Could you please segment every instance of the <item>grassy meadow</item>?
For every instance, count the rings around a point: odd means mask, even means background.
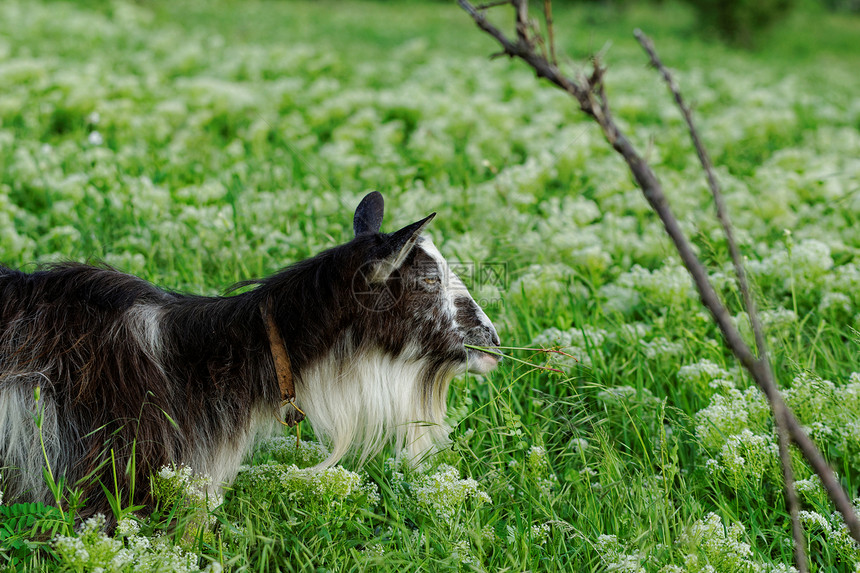
[[[171,289],[215,295],[238,280],[261,276],[351,238],[353,210],[366,191],[379,190],[386,197],[385,231],[438,211],[429,231],[493,320],[506,347],[564,347],[565,355],[517,351],[513,356],[560,374],[509,359],[487,377],[458,377],[449,396],[452,446],[421,467],[404,467],[390,450],[360,469],[349,463],[316,474],[306,469],[326,454],[307,428],[262,442],[223,499],[206,499],[204,478],[185,468],[166,468],[154,478],[160,506],[147,518],[120,507],[120,527],[108,537],[97,518],[86,523],[47,507],[0,505],[0,571],[458,571],[791,572],[792,544],[773,427],[766,402],[727,352],[663,232],[622,162],[574,105],[515,61],[487,59],[497,49],[452,2],[104,0],[78,3],[6,0],[0,3],[0,262],[25,269],[56,260],[98,260]],[[630,33],[638,26],[652,37],[695,109],[701,132],[717,167],[762,311],[773,363],[786,399],[830,461],[853,498],[860,491],[860,17],[827,13],[806,2],[751,52],[735,50],[698,31],[691,11],[669,1],[620,9],[601,4],[556,5],[556,33],[574,71],[590,53],[603,54],[613,109],[660,175],[674,208],[744,332],[749,329],[702,173],[677,109]],[[860,554],[807,465],[796,455],[795,466],[813,572],[859,571]]]

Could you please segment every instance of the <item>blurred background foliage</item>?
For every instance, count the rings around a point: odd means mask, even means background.
[[[733,46],[748,49],[759,49],[775,40],[774,36],[792,30],[801,37],[806,35],[786,21],[793,19],[809,23],[809,18],[818,19],[830,14],[860,14],[860,0],[555,0],[554,5],[566,8],[575,6],[580,7],[593,17],[614,17],[624,21],[631,11],[638,14],[644,9],[657,7],[660,14],[664,14],[668,11],[680,12],[688,34],[702,34],[707,38],[722,41]],[[369,0],[368,3],[385,5],[398,4],[427,5],[429,0]],[[340,4],[349,5],[354,3],[341,0],[322,0],[316,3],[332,11],[340,11]],[[111,0],[83,0],[77,3],[104,10],[110,10]],[[138,4],[149,9],[157,9],[161,3],[150,0],[137,0]],[[181,0],[172,4],[180,6],[197,3],[201,13],[205,11],[204,3]],[[542,10],[543,0],[532,0],[532,11]],[[454,4],[457,0],[434,0],[438,4]],[[273,0],[273,3],[291,4],[288,0]],[[242,0],[227,0],[227,2],[240,4]]]
[[[822,11],[852,13],[860,13],[860,0],[681,0],[686,4],[693,8],[697,15],[696,26],[699,30],[718,38],[730,44],[746,48],[753,48],[759,45],[771,27],[787,17],[800,5],[804,13],[814,13]],[[597,6],[612,10],[626,10],[633,6],[670,4],[664,0],[556,0],[556,5],[568,5],[583,4]],[[438,0],[442,3],[448,0]]]

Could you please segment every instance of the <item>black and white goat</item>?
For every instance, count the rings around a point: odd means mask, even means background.
[[[446,396],[451,378],[467,370],[484,374],[497,366],[496,356],[464,347],[499,345],[494,327],[432,243],[420,234],[434,214],[390,234],[379,232],[383,216],[383,196],[375,192],[365,196],[354,214],[355,239],[251,283],[254,289],[229,297],[193,296],[162,290],[143,280],[111,269],[78,264],[57,264],[30,274],[0,266],[0,472],[7,501],[25,500],[53,501],[42,476],[46,458],[68,486],[80,487],[88,498],[86,513],[109,512],[100,482],[112,487],[114,470],[127,494],[131,478],[124,470],[135,467],[136,503],[150,504],[149,476],[168,463],[184,464],[210,476],[215,487],[231,482],[254,439],[273,430],[281,418],[292,424],[306,415],[318,436],[330,443],[332,455],[321,465],[332,465],[353,449],[361,462],[390,442],[416,459],[446,440]]]

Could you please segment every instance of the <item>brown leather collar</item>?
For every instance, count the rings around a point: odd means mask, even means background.
[[[260,304],[260,309],[266,330],[280,391],[281,407],[290,404],[294,407],[298,414],[291,417],[289,422],[285,422],[279,419],[282,423],[291,427],[304,418],[304,413],[294,402],[296,397],[290,359],[281,333],[274,320],[271,307],[271,299]]]

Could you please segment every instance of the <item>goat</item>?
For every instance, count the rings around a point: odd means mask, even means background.
[[[0,467],[7,501],[54,501],[42,475],[47,459],[53,472],[84,493],[86,514],[110,512],[101,484],[113,484],[114,471],[126,496],[135,482],[134,504],[152,505],[149,477],[166,464],[183,464],[211,477],[214,489],[230,483],[255,440],[272,432],[280,419],[291,425],[306,416],[318,437],[331,445],[331,455],[320,466],[330,466],[354,451],[361,463],[390,443],[413,459],[427,455],[447,439],[446,398],[451,378],[463,372],[487,373],[497,366],[498,357],[463,345],[498,346],[497,331],[423,231],[436,213],[390,234],[380,232],[384,208],[383,197],[375,191],[364,198],[354,212],[354,239],[287,267],[266,278],[238,283],[254,288],[231,296],[207,297],[170,292],[112,268],[72,263],[53,264],[30,274],[0,266]]]

